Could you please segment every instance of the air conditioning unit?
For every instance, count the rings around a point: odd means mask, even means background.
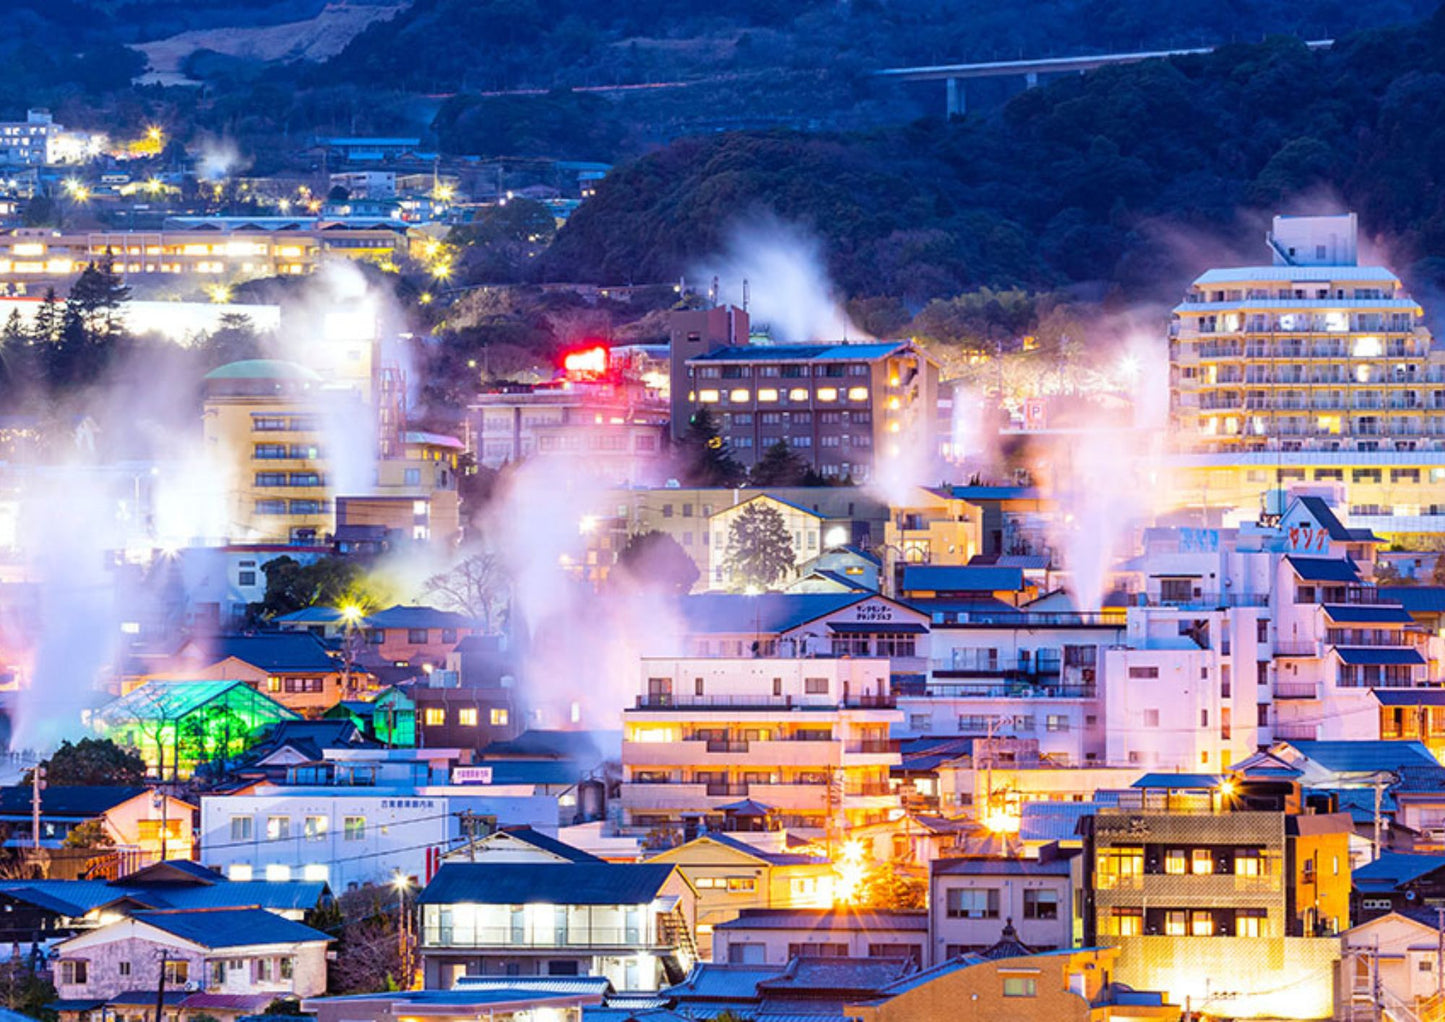
[[[197,992],[201,990],[201,984],[196,981],[189,981],[184,984],[184,990],[187,992]]]

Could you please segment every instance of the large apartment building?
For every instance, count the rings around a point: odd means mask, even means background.
[[[240,222],[220,221],[167,227],[156,231],[103,231],[72,233],[33,228],[18,228],[0,236],[0,283],[38,293],[51,286],[62,294],[87,266],[107,262],[130,283],[184,280],[222,284],[263,277],[313,274],[325,258],[350,258],[390,264],[401,260],[409,249],[404,227],[360,226],[337,222],[259,218]]]
[[[746,340],[746,313],[731,309],[677,314],[681,317],[698,317],[696,330],[673,330],[672,406],[674,435],[680,435],[699,408],[710,411],[736,459],[749,467],[771,446],[781,439],[825,478],[869,479],[876,462],[923,457],[925,467],[937,452],[938,365],[910,341],[784,345],[749,344]]]
[[[722,819],[724,807],[747,799],[767,807],[781,824],[805,836],[838,835],[854,827],[885,820],[899,805],[889,783],[890,768],[900,762],[896,744],[889,739],[889,726],[897,721],[886,658],[725,658],[703,659],[642,659],[642,687],[633,707],[624,711],[622,811],[624,826],[638,829],[679,828],[685,815]]]
[[[1308,981],[1329,972],[1340,951],[1336,934],[1347,927],[1351,869],[1349,851],[1351,817],[1303,806],[1298,781],[1275,774],[1266,776],[1164,773],[1147,775],[1119,795],[1118,806],[1100,808],[1084,819],[1083,912],[1084,946],[1107,944],[1122,948],[1116,978],[1138,988],[1157,981],[1177,997],[1208,1009],[1227,1004],[1231,1017],[1329,1017],[1328,984]]]
[[[1267,239],[1272,257],[1270,265],[1211,269],[1196,279],[1173,315],[1170,343],[1172,425],[1183,446],[1178,487],[1184,501],[1194,506],[1257,509],[1264,491],[1295,482],[1342,484],[1352,513],[1374,528],[1391,533],[1438,532],[1445,526],[1445,505],[1438,493],[1445,476],[1445,354],[1432,346],[1422,309],[1388,268],[1359,265],[1356,218],[1347,216],[1277,217]]]
[[[396,409],[374,409],[354,387],[326,388],[323,377],[307,367],[285,361],[258,359],[226,364],[206,374],[203,415],[205,447],[225,475],[227,535],[249,543],[313,544],[336,534],[338,523],[404,541],[451,543],[458,532],[457,462],[461,445],[455,438],[404,429],[403,413]],[[348,498],[353,506],[348,515],[338,516],[338,504]],[[378,412],[392,412],[389,429],[379,425]]]

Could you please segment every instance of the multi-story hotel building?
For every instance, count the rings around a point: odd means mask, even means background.
[[[685,433],[688,421],[701,408],[709,409],[737,461],[750,468],[770,446],[782,439],[823,477],[868,479],[877,460],[923,457],[928,464],[937,452],[938,365],[910,341],[778,345],[746,344],[746,312],[716,309],[676,314],[685,325],[696,321],[698,329],[672,328],[672,402],[674,435]]]
[[[351,511],[342,524],[381,527],[405,540],[448,543],[456,538],[459,523],[457,460],[461,445],[455,438],[404,429],[401,411],[393,408],[389,427],[380,429],[376,412],[356,389],[326,389],[319,373],[298,364],[260,358],[227,364],[206,374],[203,413],[205,446],[226,473],[228,535],[249,543],[314,544],[336,533],[338,502],[350,498]],[[347,440],[347,451],[332,449],[339,437]]]
[[[1276,218],[1267,239],[1273,257],[1271,265],[1209,270],[1196,279],[1172,318],[1170,348],[1172,426],[1182,445],[1177,486],[1185,502],[1193,506],[1258,510],[1264,491],[1299,482],[1343,484],[1355,523],[1389,533],[1437,532],[1445,527],[1445,501],[1438,495],[1445,478],[1445,353],[1433,348],[1421,308],[1388,268],[1359,265],[1355,215]]]
[[[624,711],[622,812],[625,826],[640,829],[679,827],[686,814],[722,819],[722,807],[746,799],[765,805],[784,826],[805,836],[837,838],[853,827],[884,821],[900,804],[889,783],[889,769],[900,762],[896,744],[888,738],[889,726],[899,720],[890,687],[890,664],[885,658],[642,659],[642,687],[634,707]]]
[[[190,278],[198,282],[225,283],[263,277],[304,275],[314,272],[325,258],[347,258],[389,263],[405,258],[408,244],[404,228],[362,226],[310,220],[259,219],[243,221],[219,220],[211,224],[196,223],[154,231],[100,231],[84,233],[64,233],[46,229],[22,228],[0,235],[0,284],[24,285],[27,292],[41,292],[48,286],[63,292],[88,265],[108,262],[129,282]]]

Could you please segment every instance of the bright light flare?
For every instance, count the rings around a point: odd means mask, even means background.
[[[563,361],[563,369],[570,374],[599,375],[606,373],[608,365],[608,353],[606,348],[601,345],[565,354]]]
[[[839,905],[859,904],[863,896],[867,869],[865,846],[861,840],[854,838],[845,842],[835,858],[833,866],[837,880],[834,889],[834,904]]]

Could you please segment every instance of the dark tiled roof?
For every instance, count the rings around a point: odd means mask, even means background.
[[[1386,689],[1376,688],[1369,691],[1381,706],[1445,706],[1445,688],[1420,688]]]
[[[1439,765],[1437,760],[1421,742],[1414,741],[1370,740],[1349,741],[1341,740],[1326,741],[1288,740],[1283,743],[1327,771],[1352,773],[1363,772],[1390,771],[1409,765]]]
[[[683,597],[680,602],[686,631],[694,633],[752,633],[773,634],[792,630],[824,616],[838,612],[871,597],[870,593],[763,593],[755,596],[725,593],[706,593]]]
[[[1411,613],[1432,614],[1445,613],[1445,587],[1435,586],[1393,586],[1380,588],[1380,595],[1392,601],[1400,603]]]
[[[1341,523],[1325,500],[1315,496],[1302,496],[1297,498],[1298,503],[1306,509],[1321,527],[1325,529],[1330,539],[1341,542],[1349,541],[1355,538],[1347,528]]]
[[[1409,624],[1414,620],[1409,613],[1402,605],[1383,603],[1374,605],[1364,604],[1324,604],[1324,610],[1328,618],[1334,623],[1394,623]]]
[[[1201,773],[1171,773],[1158,772],[1145,774],[1130,786],[1137,789],[1193,789],[1216,788],[1224,779],[1222,775]]]
[[[399,604],[367,616],[365,624],[369,627],[383,629],[422,629],[473,629],[479,627],[477,621],[463,615],[426,606],[408,606]]]
[[[157,911],[136,912],[133,918],[180,938],[207,948],[216,948],[278,943],[294,943],[331,940],[326,933],[259,908],[238,908],[232,909]]]
[[[1309,582],[1329,582],[1350,583],[1359,581],[1358,570],[1352,561],[1345,558],[1327,558],[1286,555],[1285,560],[1302,580]]]
[[[935,565],[912,565],[904,567],[901,591],[967,592],[990,593],[1001,591],[1018,591],[1024,587],[1023,569],[1015,567],[978,567]]]
[[[931,865],[932,875],[1008,876],[1069,876],[1071,871],[1071,859],[1060,858],[1048,860],[1021,858],[971,858],[936,859]]]
[[[417,899],[420,904],[450,904],[463,902],[516,905],[534,903],[611,905],[616,904],[644,904],[654,899],[673,872],[674,866],[661,864],[565,863],[448,863],[443,865]]]
[[[837,344],[787,345],[747,345],[722,347],[687,361],[809,361],[832,360],[867,361],[886,357],[904,346],[904,342],[846,343]]]
[[[771,865],[805,865],[827,863],[825,858],[796,853],[778,853],[761,850],[737,838],[725,833],[711,831],[699,836],[698,840],[707,839],[737,851],[754,857]]]
[[[1416,649],[1405,647],[1379,647],[1335,646],[1333,651],[1346,665],[1425,665],[1425,660]]]
[[[145,786],[95,786],[54,786],[45,788],[41,794],[41,813],[47,816],[93,818],[146,792]],[[27,818],[31,815],[32,788],[29,784],[0,788],[0,815],[24,814]]]
[[[583,850],[567,844],[540,832],[529,826],[519,825],[500,828],[499,832],[574,863],[599,863],[605,861]]]
[[[233,658],[267,671],[281,671],[328,672],[338,670],[340,665],[331,658],[322,642],[315,636],[307,632],[278,632],[270,634],[249,636],[220,636],[201,646],[213,662]]]
[[[735,930],[768,929],[800,929],[826,931],[882,931],[913,930],[926,932],[928,928],[928,911],[887,910],[819,909],[798,908],[794,909],[742,909],[736,918],[716,925],[714,929]]]
[[[1351,879],[1357,886],[1382,887],[1397,887],[1445,868],[1445,856],[1386,852],[1372,862],[1366,863],[1352,870]]]

